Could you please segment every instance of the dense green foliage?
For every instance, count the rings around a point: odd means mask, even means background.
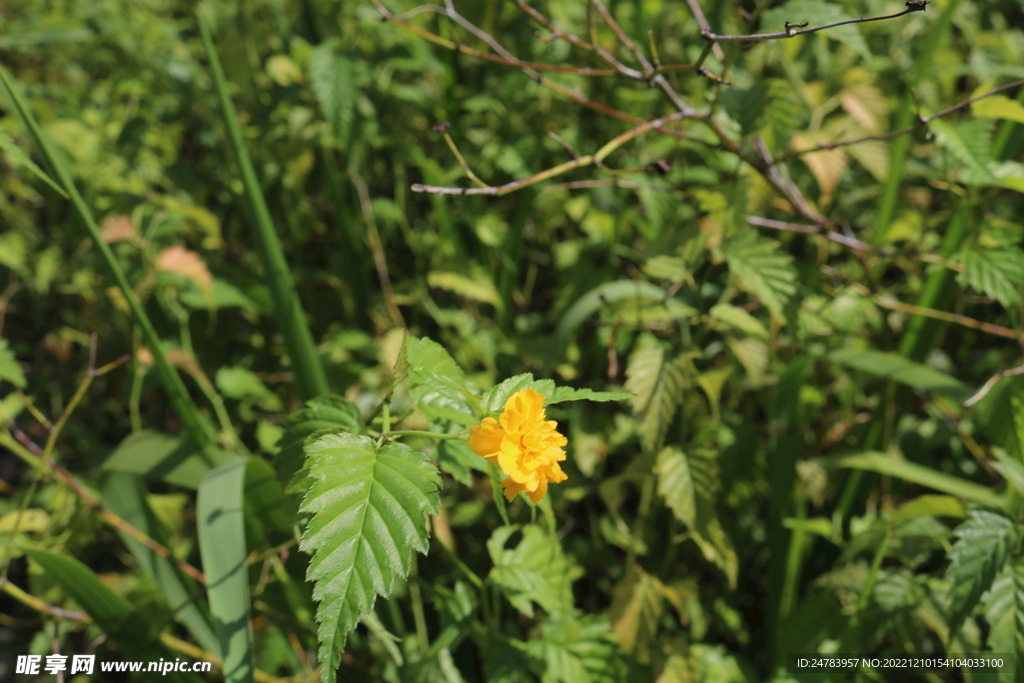
[[[508,0],[455,1],[464,25],[408,0],[382,0],[389,22],[371,0],[93,0],[0,2],[0,293],[0,677],[13,672],[14,654],[96,653],[100,659],[205,658],[217,662],[210,680],[567,683],[785,680],[788,653],[1016,653],[1018,673],[903,673],[901,680],[1015,681],[1024,665],[1024,199],[1024,87],[990,92],[1024,76],[1024,3],[936,0],[924,10],[779,40],[706,42],[690,6],[701,3],[716,35],[781,31],[786,22],[820,24],[902,12],[905,3],[880,0],[700,3],[677,0],[540,0],[531,4],[571,40]],[[539,504],[501,497],[501,471],[467,446],[465,432],[524,388],[536,389],[568,442],[567,475]],[[423,187],[488,189],[571,163],[540,181],[501,196],[424,193]],[[886,672],[854,671],[806,680],[888,680]],[[490,36],[537,73],[494,51]]]

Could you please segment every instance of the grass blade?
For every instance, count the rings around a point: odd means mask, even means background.
[[[215,433],[211,425],[206,422],[188,393],[183,381],[164,354],[160,339],[109,245],[102,239],[99,228],[89,208],[75,185],[70,172],[24,101],[6,70],[0,65],[0,76],[10,101],[24,121],[35,143],[71,201],[78,215],[85,225],[94,244],[115,280],[130,309],[132,316],[141,329],[144,341],[151,351],[158,373],[170,400],[188,436],[197,446],[204,447],[215,444]]]
[[[210,608],[223,655],[223,673],[225,683],[253,683],[254,672],[253,639],[250,617],[249,583],[247,570],[243,496],[246,470],[246,461],[237,461],[211,471],[204,478],[198,489],[197,523],[203,570],[207,578],[207,589]]]
[[[201,13],[197,13],[197,18],[206,50],[231,147],[238,163],[247,201],[255,227],[256,242],[274,300],[276,317],[295,371],[296,380],[304,401],[328,392],[327,377],[313,343],[313,337],[297,294],[292,284],[291,275],[279,240],[273,225],[268,207],[246,148],[235,108],[228,93],[226,79],[207,24]]]
[[[1007,504],[1005,496],[996,493],[984,486],[910,462],[889,456],[880,452],[867,452],[835,457],[827,462],[832,466],[870,471],[895,477],[996,509],[1005,509]]]
[[[127,534],[119,531],[122,540],[142,568],[151,575],[161,590],[169,606],[174,609],[176,619],[182,623],[200,646],[207,651],[219,655],[220,651],[219,642],[209,621],[192,596],[200,589],[190,578],[185,576],[166,558],[161,556]],[[102,488],[104,504],[114,513],[165,547],[170,545],[162,526],[145,499],[146,490],[139,476],[121,472],[112,472],[106,478]]]

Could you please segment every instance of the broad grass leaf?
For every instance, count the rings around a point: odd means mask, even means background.
[[[667,447],[660,452],[655,467],[658,491],[678,519],[687,525],[689,532],[707,560],[718,566],[726,575],[731,586],[735,586],[738,570],[738,559],[732,544],[724,532],[715,509],[715,502],[719,486],[718,470],[713,453],[696,450],[688,454],[675,447]]]
[[[235,460],[237,456],[213,449],[201,450],[177,437],[150,430],[143,430],[127,436],[101,466],[103,470],[137,474],[151,480],[158,480],[179,486],[196,489],[207,472]]]
[[[759,32],[774,32],[785,31],[785,22],[796,23],[809,22],[811,28],[852,18],[839,5],[826,3],[819,0],[798,0],[794,2],[789,2],[765,13],[761,22]],[[866,58],[872,56],[857,26],[853,25],[844,25],[827,30],[822,33],[829,38],[844,43]]]
[[[5,380],[10,382],[19,388],[24,388],[27,383],[24,373],[13,352],[9,349],[7,340],[0,337],[0,381]]]
[[[295,476],[302,470],[305,459],[304,445],[313,434],[346,433],[359,434],[363,429],[358,408],[354,403],[337,396],[328,395],[315,398],[307,402],[305,408],[291,415],[285,423],[285,432],[278,444],[279,451],[275,457],[274,463],[279,481],[287,487],[289,493],[297,493],[304,494],[312,482],[308,478],[308,472],[303,472],[302,476]]]
[[[506,543],[519,528],[514,526],[503,526],[494,531],[487,543],[487,548],[494,566],[490,573],[490,580],[502,589],[511,604],[522,613],[533,617],[535,603],[551,614],[568,614],[573,610],[574,602],[571,584],[583,573],[563,551],[557,539],[540,527],[531,525],[522,529],[522,539],[513,549],[506,548]]]
[[[347,636],[362,616],[370,611],[378,595],[388,597],[398,580],[407,576],[414,551],[427,553],[428,537],[423,515],[439,515],[439,474],[426,456],[396,442],[379,446],[369,437],[350,434],[324,435],[306,448],[313,483],[303,500],[302,511],[313,514],[300,543],[300,549],[312,555],[306,578],[315,582],[313,597],[317,601],[318,655],[323,683],[333,682]]]
[[[527,651],[530,656],[543,663],[542,683],[618,683],[629,680],[629,668],[615,639],[608,622],[601,618],[585,617],[581,619],[552,619],[545,623],[540,638],[531,640],[527,643]]]
[[[728,263],[730,271],[740,282],[745,290],[760,299],[776,319],[783,319],[783,310],[791,297],[796,293],[796,272],[792,264],[792,257],[780,251],[778,241],[760,238],[756,233],[751,232],[743,234],[723,245],[722,252]]]
[[[612,603],[609,614],[617,640],[626,652],[634,656],[641,662],[649,662],[651,657],[651,648],[655,641],[663,609],[665,587],[659,579],[647,573],[636,564],[633,569],[612,591]]]
[[[982,251],[972,249],[960,252],[952,258],[963,264],[964,270],[958,277],[959,282],[998,301],[1007,309],[1012,309],[1021,303],[1024,289],[1024,252],[1018,249],[1001,249]]]
[[[958,401],[966,400],[972,393],[971,389],[958,380],[923,364],[917,363],[897,354],[870,349],[851,347],[844,347],[835,350],[828,354],[827,359],[853,369],[889,378],[895,381],[915,388],[934,392]]]
[[[18,163],[24,166],[31,172],[48,185],[64,198],[69,197],[63,188],[34,162],[25,151],[21,149],[7,133],[0,131],[0,149],[6,152]]]
[[[668,350],[654,346],[637,350],[632,356],[626,371],[625,389],[635,394],[630,400],[634,414],[640,417],[642,425],[641,441],[645,450],[650,453],[657,451],[663,443],[668,428],[683,397],[682,392],[687,383],[687,377],[692,364],[686,356],[672,357]]]
[[[945,575],[950,584],[950,612],[949,617],[951,630],[956,631],[978,603],[983,594],[991,587],[996,577],[1002,570],[1007,560],[1016,550],[1021,538],[1021,529],[1005,516],[984,510],[973,510],[966,521],[954,530],[957,540],[949,554],[950,562]]]
[[[1015,654],[1018,672],[1001,672],[997,674],[998,683],[1013,683],[1018,680],[1020,663],[1024,660],[1024,561],[1018,558],[1015,562],[1008,563],[994,581],[984,600],[985,616],[989,626],[988,643],[990,650],[998,653]]]

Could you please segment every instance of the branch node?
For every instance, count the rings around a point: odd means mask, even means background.
[[[927,6],[931,2],[928,0],[909,0],[904,4],[908,8],[908,12],[912,12],[925,11]]]
[[[432,132],[439,133],[443,133],[447,131],[451,126],[450,122],[444,121],[436,124],[431,128]]]

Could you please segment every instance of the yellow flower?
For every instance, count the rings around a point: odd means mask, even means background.
[[[468,443],[475,453],[499,465],[508,478],[501,482],[505,497],[511,502],[521,491],[526,491],[535,504],[546,495],[548,482],[557,483],[566,480],[567,476],[557,463],[567,458],[563,448],[568,440],[557,431],[557,422],[545,420],[544,397],[533,389],[524,389],[513,394],[507,401],[499,420],[487,417],[478,426],[471,428]]]

